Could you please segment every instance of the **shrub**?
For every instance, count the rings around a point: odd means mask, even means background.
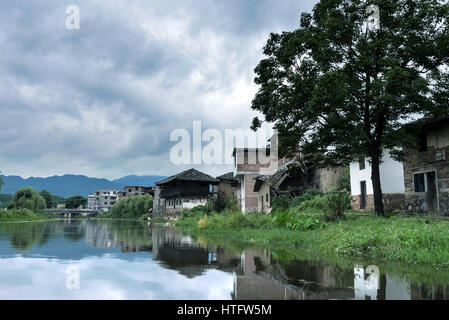
[[[324,210],[327,221],[328,220],[334,221],[341,218],[344,218],[344,214],[345,210],[349,209],[351,200],[348,192],[344,191],[338,191],[334,190],[326,195],[324,203]]]
[[[208,226],[208,217],[206,214],[204,217],[199,220],[198,221],[198,228],[201,229],[206,229]]]
[[[272,201],[272,210],[275,211],[284,211],[288,209],[290,207],[291,203],[291,199],[286,195],[282,195],[275,197]]]
[[[146,219],[149,214],[149,210],[153,205],[153,199],[151,195],[140,195],[138,196],[132,197],[120,200],[110,209],[110,211],[103,214],[102,217],[120,218],[139,219]]]
[[[282,227],[294,230],[304,231],[311,230],[320,229],[326,226],[326,223],[320,220],[320,218],[316,216],[296,214],[291,211],[283,211],[285,212],[275,213],[272,216],[272,223]]]

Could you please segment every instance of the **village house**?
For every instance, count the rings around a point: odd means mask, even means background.
[[[119,191],[117,194],[117,200],[119,200],[140,195],[150,195],[154,196],[154,188],[152,187],[138,186],[125,186],[123,190],[124,191]]]
[[[407,150],[404,169],[406,210],[418,212],[421,211],[437,213],[449,215],[449,116],[430,119],[423,119],[414,123],[414,130],[418,130],[418,136],[420,137],[421,143],[419,148]]]
[[[94,193],[89,195],[88,198],[88,210],[94,210],[109,211],[112,207],[117,201],[117,196],[118,190],[99,190]]]
[[[229,201],[234,199],[240,207],[240,203],[241,205],[240,198],[240,192],[241,186],[239,180],[234,177],[234,172],[229,173],[225,174],[218,177],[219,182],[214,188],[214,192],[217,197],[216,202],[219,209],[224,209],[224,205]]]
[[[272,175],[263,175],[256,177],[256,182],[254,186],[254,192],[258,192],[258,212],[268,213],[271,212],[273,198],[280,195],[286,195],[291,198],[301,195],[309,189],[315,189],[326,192],[339,188],[344,172],[344,167],[338,167],[330,166],[323,168],[317,168],[311,163],[306,163],[300,160],[299,155],[298,158],[280,166],[278,170]]]
[[[210,176],[195,169],[190,169],[156,183],[153,204],[154,215],[171,219],[175,219],[179,217],[180,213],[184,209],[188,210],[201,205],[206,205],[214,197],[213,186],[218,184],[220,181]]]
[[[384,210],[391,211],[402,209],[404,207],[405,197],[404,174],[404,167],[402,163],[394,160],[388,151],[385,150],[380,168],[380,177],[383,195]],[[351,193],[352,199],[351,206],[353,210],[374,210],[374,199],[373,186],[371,178],[371,166],[368,157],[359,157],[357,161],[350,163],[350,175]]]

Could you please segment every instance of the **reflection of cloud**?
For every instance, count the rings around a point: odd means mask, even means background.
[[[75,263],[80,269],[80,290],[67,290],[65,284],[67,275],[65,271],[67,266],[71,262],[52,259],[15,257],[17,258],[0,259],[0,299],[86,299],[90,300],[105,299],[187,299],[193,300],[214,299],[230,299],[230,294],[233,288],[233,275],[215,270],[209,270],[205,275],[191,279],[186,278],[175,271],[164,269],[156,262],[150,259],[137,259],[132,261],[120,260],[106,255],[99,258],[86,258]]]

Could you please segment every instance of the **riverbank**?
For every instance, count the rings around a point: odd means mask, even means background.
[[[226,213],[222,214],[213,213],[206,217],[204,212],[198,211],[189,216],[183,216],[174,225],[179,228],[186,230],[193,235],[213,240],[226,239],[230,241],[234,240],[242,243],[273,248],[299,248],[304,252],[324,257],[334,256],[369,259],[391,263],[398,262],[413,264],[427,264],[439,267],[449,267],[449,220],[427,217],[404,217],[394,216],[386,218],[377,217],[372,214],[353,212],[346,212],[346,219],[333,222],[325,222],[321,219],[322,213],[318,211],[308,210],[298,214],[298,221],[302,221],[296,230],[278,225],[271,215],[247,215]]]
[[[44,212],[34,212],[28,209],[10,209],[12,210],[0,211],[0,222],[19,222],[32,221],[49,220],[60,219],[47,214]]]

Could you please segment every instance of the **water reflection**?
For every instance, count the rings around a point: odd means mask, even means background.
[[[348,269],[316,261],[280,258],[280,254],[263,249],[230,250],[224,246],[209,246],[197,241],[173,228],[161,226],[149,226],[145,223],[113,221],[65,220],[49,222],[0,224],[0,287],[0,299],[13,299],[232,299],[255,300],[276,299],[297,300],[320,299],[361,299],[365,300],[404,299],[445,299],[449,297],[449,286],[443,281],[432,282],[428,280],[420,281],[407,280],[401,273],[384,273],[375,265],[356,265]],[[80,290],[67,290],[64,285],[67,277],[65,270],[73,264],[80,273]]]

